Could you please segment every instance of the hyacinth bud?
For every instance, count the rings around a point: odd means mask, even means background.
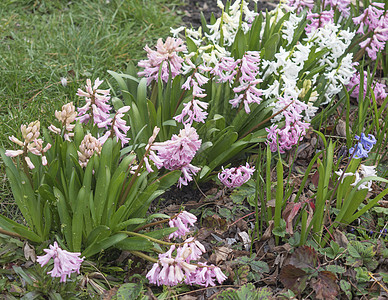
[[[40,123],[38,120],[34,122],[31,122],[28,126],[24,125],[21,125],[21,129],[22,135],[25,140],[26,143],[29,143],[33,141],[39,137],[40,135]]]
[[[100,142],[90,134],[87,134],[82,141],[78,151],[79,161],[79,162],[82,167],[86,167],[87,164],[89,160],[93,155],[95,153],[100,154],[101,152],[102,147]]]

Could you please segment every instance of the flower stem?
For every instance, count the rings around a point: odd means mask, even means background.
[[[130,251],[130,253],[132,253],[134,255],[149,261],[155,263],[159,262],[158,261],[158,260],[141,252],[137,251]]]

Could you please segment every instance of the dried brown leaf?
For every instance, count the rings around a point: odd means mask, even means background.
[[[287,265],[282,268],[280,272],[279,279],[286,288],[291,289],[294,293],[301,294],[305,288],[308,277],[307,273],[301,269],[296,267],[292,265]]]
[[[311,270],[309,269],[314,269],[317,265],[318,260],[318,256],[316,252],[313,248],[306,246],[302,246],[295,250],[295,251],[291,256],[290,260],[290,264],[298,268],[304,269],[305,268]]]
[[[314,290],[316,294],[316,299],[329,300],[336,300],[339,292],[339,287],[337,283],[336,284],[337,279],[335,274],[329,271],[323,271],[318,273],[318,277],[311,282],[312,287]]]

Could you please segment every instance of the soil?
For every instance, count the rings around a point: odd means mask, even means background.
[[[209,0],[185,0],[186,5],[182,7],[185,15],[182,18],[184,23],[189,26],[191,25],[194,28],[198,28],[201,24],[201,11],[202,11],[208,24],[213,13],[216,18],[221,17],[221,9],[217,5],[217,1],[215,0],[207,1]],[[273,10],[278,2],[279,1],[273,0],[268,0],[270,1],[262,0],[257,1],[258,6],[258,10],[260,11]],[[254,2],[251,1],[250,6],[254,7]],[[223,0],[222,2],[224,3],[227,1]]]

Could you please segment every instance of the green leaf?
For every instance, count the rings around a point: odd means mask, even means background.
[[[101,241],[95,243],[89,246],[83,251],[81,256],[89,257],[100,252],[101,251],[106,249],[114,245],[127,238],[127,235],[123,233],[118,233],[105,239]]]
[[[126,283],[122,285],[121,285],[116,294],[117,300],[123,300],[134,299],[134,300],[138,298],[141,292],[143,287],[141,284],[135,283]]]
[[[61,225],[61,229],[65,237],[67,244],[68,245],[72,245],[72,227],[71,218],[69,212],[70,211],[71,211],[67,205],[65,198],[61,191],[58,188],[54,187],[54,194],[57,200],[57,206],[58,212],[60,219]]]
[[[277,51],[277,47],[280,39],[280,35],[277,33],[275,33],[267,40],[263,47],[264,53],[263,58],[267,60],[271,60],[273,59],[275,54]]]
[[[73,246],[72,251],[75,252],[80,252],[81,248],[82,240],[82,233],[85,225],[84,224],[84,214],[88,213],[90,212],[85,210],[86,203],[89,199],[89,197],[90,191],[88,190],[84,187],[82,187],[79,192],[77,197],[76,208],[76,209],[73,215],[72,224],[72,239],[73,243],[72,244]]]
[[[86,245],[89,246],[93,244],[103,240],[110,236],[111,232],[111,229],[108,227],[104,225],[99,225],[92,230],[87,238],[87,240]]]

